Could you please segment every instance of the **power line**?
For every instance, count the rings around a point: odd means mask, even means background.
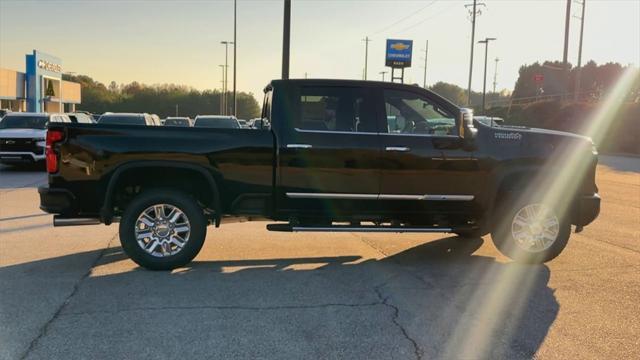
[[[435,2],[439,0],[432,0],[432,1],[423,7],[416,11],[409,14],[409,15],[405,16],[400,19],[381,29],[371,34],[371,35],[375,35],[387,30],[405,20],[419,13],[435,3]]]
[[[399,31],[398,33],[402,33],[424,23],[425,22],[439,16],[440,15],[450,10],[455,7],[458,3],[451,3],[451,6],[445,8],[440,11],[429,16],[416,23],[405,28]]]

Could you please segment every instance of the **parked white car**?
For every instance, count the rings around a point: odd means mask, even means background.
[[[35,163],[45,159],[45,149],[46,127],[49,122],[58,122],[71,123],[70,118],[65,114],[56,114],[25,112],[13,112],[5,115],[0,122],[0,163],[9,164],[16,164]]]

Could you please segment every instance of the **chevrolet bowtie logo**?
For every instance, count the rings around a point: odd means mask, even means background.
[[[403,43],[394,43],[390,45],[390,48],[399,51],[409,49],[410,45]]]

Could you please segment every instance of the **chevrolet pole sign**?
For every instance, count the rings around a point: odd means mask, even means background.
[[[385,65],[389,67],[396,68],[401,68],[410,67],[411,65],[413,42],[412,40],[405,40],[387,39],[386,46]]]

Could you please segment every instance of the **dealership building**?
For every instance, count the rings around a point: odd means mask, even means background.
[[[61,60],[57,57],[34,50],[32,54],[26,54],[25,73],[8,69],[0,68],[0,109],[9,109],[13,111],[46,112],[52,113],[61,112],[74,112],[76,104],[81,104],[81,87],[79,83],[62,80],[63,69]]]

